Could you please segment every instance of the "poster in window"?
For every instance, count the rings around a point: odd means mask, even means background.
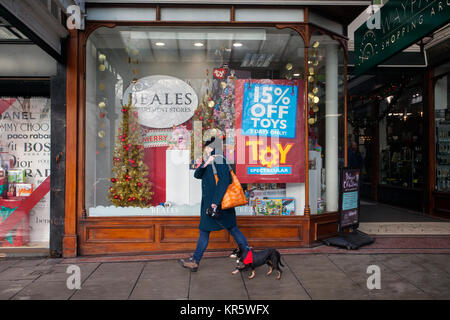
[[[305,181],[304,171],[305,167],[304,155],[305,149],[304,136],[303,81],[299,80],[236,80],[236,141],[237,145],[236,172],[240,181],[244,183],[301,183]]]

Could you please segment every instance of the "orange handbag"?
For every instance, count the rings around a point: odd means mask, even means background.
[[[224,210],[240,206],[247,204],[247,200],[244,193],[243,189],[238,179],[234,173],[230,165],[227,163],[232,179],[232,181],[228,187],[226,192],[222,200],[221,207]],[[214,162],[212,164],[213,171],[217,185],[218,180],[218,176],[216,168]]]

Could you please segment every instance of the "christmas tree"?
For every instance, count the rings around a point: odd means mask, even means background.
[[[113,158],[113,166],[112,170],[113,178],[111,178],[112,185],[109,190],[108,199],[116,206],[125,207],[129,206],[138,207],[149,207],[151,198],[153,194],[151,191],[151,184],[148,180],[148,168],[144,162],[144,148],[140,141],[140,126],[138,122],[138,113],[135,107],[132,105],[131,94],[130,95],[129,103],[121,109],[123,115],[122,119],[122,123],[118,130],[118,135]]]

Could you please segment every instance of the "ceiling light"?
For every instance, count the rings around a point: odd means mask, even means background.
[[[242,45],[242,43],[236,42],[232,44],[234,45],[232,46],[237,47],[241,47]]]
[[[294,73],[293,75],[294,77],[298,77],[301,75],[298,73]]]
[[[165,43],[163,42],[156,42],[155,45],[158,46],[165,46]]]
[[[204,46],[204,44],[200,42],[197,42],[193,44],[195,45],[193,46],[200,47]]]

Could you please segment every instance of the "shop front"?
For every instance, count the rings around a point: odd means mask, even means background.
[[[62,252],[61,238],[64,224],[64,193],[59,191],[64,190],[64,165],[53,160],[62,158],[64,147],[64,127],[65,119],[64,108],[65,92],[59,85],[65,82],[64,71],[64,55],[61,50],[61,42],[68,34],[67,29],[62,24],[64,13],[55,1],[38,2],[0,1],[0,256],[61,256]]]
[[[366,23],[359,26],[355,32],[354,66],[351,70],[355,77],[349,82],[349,119],[351,138],[356,140],[363,155],[364,174],[366,178],[363,190],[366,197],[373,200],[410,209],[432,215],[448,218],[449,199],[446,170],[449,156],[446,152],[446,132],[448,101],[448,89],[446,79],[448,71],[449,15],[450,5],[437,1],[422,2],[415,5],[408,1],[398,0],[389,0],[380,10],[376,16],[382,21],[379,27],[370,29]],[[398,11],[403,6],[411,4],[411,11]]]
[[[346,164],[346,93],[347,39],[344,35],[347,20],[329,19],[334,7],[207,5],[110,5],[87,2],[85,30],[72,30],[68,42],[67,89],[67,133],[65,232],[63,240],[64,256],[181,251],[194,250],[197,241],[201,198],[201,181],[194,178],[194,171],[203,155],[203,143],[213,136],[224,141],[223,155],[242,184],[249,204],[236,208],[237,223],[253,247],[302,247],[337,233],[338,189],[339,168]],[[211,235],[210,249],[229,249],[236,246],[226,230]],[[354,15],[363,10],[359,4],[347,8]]]

